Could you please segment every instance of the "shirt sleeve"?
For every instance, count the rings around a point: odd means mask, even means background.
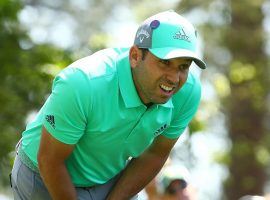
[[[171,139],[179,137],[184,131],[196,113],[197,110],[200,102],[201,96],[201,86],[200,82],[197,78],[193,77],[192,78],[192,84],[188,83],[182,92],[182,94],[184,93],[185,95],[178,94],[179,97],[175,99],[174,98],[175,104],[175,110],[173,113],[173,118],[170,125],[170,126],[161,134]],[[184,97],[186,99],[182,105],[178,103],[177,104],[177,99],[179,98],[183,98]]]
[[[62,142],[68,144],[75,144],[81,138],[84,133],[87,122],[87,118],[89,109],[90,101],[90,93],[89,84],[83,72],[75,68],[66,68],[55,78],[53,83],[52,92],[45,104],[43,116],[43,124],[47,130],[53,137]]]

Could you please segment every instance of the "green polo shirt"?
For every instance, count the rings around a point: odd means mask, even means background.
[[[55,78],[53,83],[52,92],[34,120],[29,124],[23,133],[22,150],[37,167],[37,154],[39,146],[42,124],[53,137],[62,142],[68,144],[75,144],[74,150],[70,156],[66,161],[66,165],[75,186],[88,186],[104,183],[117,174],[124,168],[129,157],[137,157],[151,144],[155,137],[161,134],[169,138],[177,138],[185,129],[197,110],[200,99],[201,90],[199,81],[190,73],[187,81],[178,93],[173,96],[166,104],[153,105],[148,108],[142,103],[136,91],[132,78],[131,69],[129,64],[128,53],[129,49],[105,49],[85,58],[78,60],[66,68]]]

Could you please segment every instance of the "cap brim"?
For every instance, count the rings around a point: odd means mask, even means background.
[[[165,59],[180,58],[191,58],[200,68],[204,69],[206,68],[206,64],[193,52],[185,49],[165,48],[157,48],[151,49],[150,47],[149,51],[156,56],[161,59]]]

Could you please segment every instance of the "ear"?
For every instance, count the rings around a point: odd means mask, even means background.
[[[133,45],[130,49],[129,53],[129,57],[130,65],[132,68],[135,68],[141,60],[142,58],[141,52],[137,46],[135,45]]]

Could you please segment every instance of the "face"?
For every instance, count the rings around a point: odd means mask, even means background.
[[[190,59],[182,58],[177,58],[166,60],[160,59],[153,55],[150,51],[146,52],[144,59],[142,51],[135,46],[133,46],[130,51],[130,62],[132,69],[132,73],[135,86],[139,95],[141,99],[144,104],[152,104],[150,103],[162,104],[166,103],[183,85],[186,81],[188,76],[189,68],[192,62]]]
[[[177,180],[173,180],[175,181],[172,181],[166,190],[167,198],[169,200],[193,200],[197,199],[196,195],[196,191],[195,190],[192,186],[188,185],[187,184],[186,182]]]

